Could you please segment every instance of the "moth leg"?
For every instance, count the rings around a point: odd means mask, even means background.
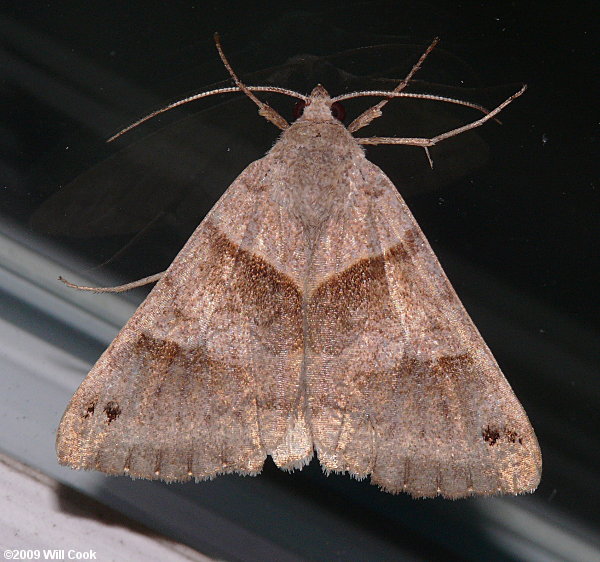
[[[366,126],[382,115],[381,109],[393,98],[387,98],[366,110],[353,121],[348,127],[349,132],[354,132]],[[408,74],[391,92],[394,93],[401,92],[409,83],[414,75],[421,67],[427,57],[439,42],[439,38],[436,37],[419,59]]]
[[[58,279],[70,288],[78,289],[78,290],[95,292],[100,293],[106,292],[107,293],[114,293],[123,292],[158,281],[164,275],[165,271],[158,273],[133,282],[118,286],[112,287],[92,287],[76,285],[59,276]]]
[[[237,87],[259,107],[259,114],[266,119],[282,130],[288,129],[289,125],[285,119],[275,110],[266,103],[257,98],[247,86],[240,80],[229,62],[222,49],[219,33],[215,33],[214,36],[215,43],[220,57],[225,67],[234,81]]]
[[[513,94],[489,113],[477,120],[460,127],[451,130],[431,138],[413,138],[391,137],[376,137],[354,138],[358,143],[368,145],[391,144],[399,144],[426,147],[433,146],[439,142],[480,126],[494,117],[516,98],[523,94],[528,86],[524,85],[521,89]]]

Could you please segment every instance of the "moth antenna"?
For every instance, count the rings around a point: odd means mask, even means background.
[[[349,125],[348,130],[352,133],[366,126],[375,119],[381,116],[381,109],[389,102],[391,98],[388,98],[381,101],[365,111],[360,115]],[[408,84],[412,78],[421,67],[427,57],[440,41],[439,37],[436,37],[422,55],[404,79],[390,93],[401,92]]]
[[[252,92],[237,76],[225,55],[222,48],[219,34],[215,32],[214,37],[215,43],[220,57],[225,67],[234,81],[237,87],[251,99],[259,108],[259,114],[264,117],[280,129],[284,130],[289,127],[289,123],[276,111],[267,104],[256,97]]]
[[[209,96],[227,93],[239,92],[240,90],[237,86],[216,89],[198,93],[172,103],[149,114],[136,121],[109,138],[106,142],[111,142],[145,122],[160,114],[180,106]],[[285,95],[305,101],[309,98],[295,91],[279,87],[265,86],[243,86],[249,91],[277,93]]]
[[[339,102],[357,97],[376,96],[382,96],[390,98],[399,98],[397,97],[424,99],[451,103],[475,109],[487,115],[491,111],[479,104],[455,98],[451,98],[432,94],[420,93],[397,92],[381,90],[373,90],[371,91],[360,91],[342,95],[332,98],[332,102]],[[357,118],[353,123],[359,119]],[[501,122],[495,119],[496,121]]]
[[[136,121],[109,138],[106,142],[111,142],[145,122],[160,114],[190,102],[212,95],[239,91],[239,89],[235,87],[229,87],[225,88],[222,88],[200,93],[194,95],[177,101],[157,110],[152,112]]]
[[[411,138],[389,137],[377,137],[355,138],[359,144],[375,145],[380,144],[400,144],[427,147],[433,146],[441,141],[480,126],[487,121],[493,118],[509,104],[515,99],[523,94],[528,87],[524,84],[520,90],[513,94],[494,109],[488,112],[481,118],[465,125],[451,130],[431,138]]]
[[[59,280],[69,287],[80,290],[101,293],[114,293],[123,292],[158,281],[163,276],[165,271],[158,273],[133,282],[118,286],[112,287],[94,287],[82,286],[71,283],[61,276],[58,277]]]

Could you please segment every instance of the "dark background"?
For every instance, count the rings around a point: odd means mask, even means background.
[[[502,126],[492,123],[434,155],[435,168],[430,171],[422,151],[411,147],[370,147],[366,153],[390,176],[412,210],[532,420],[545,458],[541,487],[533,496],[514,499],[543,518],[569,518],[571,533],[584,535],[598,524],[598,401],[597,354],[598,292],[597,55],[597,5],[587,1],[569,7],[540,2],[515,3],[369,2],[340,3],[128,2],[61,2],[2,3],[0,19],[2,121],[0,131],[0,210],[37,234],[64,245],[96,265],[106,260],[127,282],[163,270],[199,221],[232,180],[246,165],[269,149],[277,135],[248,100],[214,98],[155,120],[109,146],[103,141],[130,122],[163,105],[228,78],[213,48],[212,33],[219,30],[232,65],[250,83],[266,83],[308,91],[320,80],[334,94],[377,84],[378,77],[402,78],[435,35],[443,40],[418,76],[411,90],[433,92],[494,106],[526,82],[530,88],[501,115]],[[507,559],[520,557],[500,550],[478,531],[472,501],[414,500],[404,496],[390,496],[342,476],[325,478],[315,463],[300,473],[285,475],[268,464],[264,476],[290,495],[302,495],[325,511],[332,511],[416,559]],[[396,99],[365,135],[412,136],[444,131],[453,119],[463,123],[478,117],[477,113]],[[160,173],[138,170],[118,157],[68,188],[70,181],[125,147],[174,122],[175,142],[137,145],[145,155],[152,145]],[[297,555],[318,560],[336,557],[306,529],[298,540],[284,540]],[[209,127],[215,137],[204,133],[188,137],[178,119],[198,112],[191,123]],[[255,514],[231,507],[235,517],[251,526]],[[290,65],[289,58],[314,54],[311,65]],[[277,99],[276,105],[289,120],[293,101]],[[182,493],[197,494],[212,483],[181,486]],[[295,533],[279,521],[281,536]],[[347,51],[367,46],[380,46],[368,51]]]

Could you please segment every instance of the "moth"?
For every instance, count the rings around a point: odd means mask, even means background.
[[[320,84],[307,96],[281,88],[244,85],[233,71],[216,36],[217,49],[236,86],[198,94],[150,114],[124,131],[169,108],[216,93],[243,92],[257,104],[260,114],[284,131],[266,156],[250,164],[223,194],[164,273],[116,288],[77,287],[97,291],[120,291],[152,281],[159,281],[93,368],[70,401],[58,429],[57,452],[60,463],[76,468],[169,481],[204,480],[223,473],[258,475],[268,454],[281,470],[301,469],[316,454],[325,472],[346,472],[358,479],[367,478],[389,493],[406,492],[415,497],[516,494],[535,490],[541,475],[541,454],[534,432],[524,411],[447,278],[426,239],[394,185],[380,169],[366,159],[362,144],[400,144],[427,147],[489,121],[524,91],[524,87],[491,111],[463,101],[403,91],[438,40],[434,41],[395,90],[358,92],[332,98]],[[356,137],[351,135],[381,115],[384,105],[396,97],[416,97],[468,105],[486,113],[481,119],[432,138]],[[303,114],[292,125],[254,94],[269,91],[298,98]],[[359,116],[346,128],[336,117],[340,101],[360,96],[379,96],[385,98]]]

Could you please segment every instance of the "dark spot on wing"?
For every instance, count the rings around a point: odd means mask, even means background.
[[[506,428],[495,428],[488,425],[482,431],[482,438],[491,446],[493,446],[500,442],[510,443],[514,444],[517,443],[523,445],[523,440],[514,430],[510,430]]]
[[[491,446],[494,446],[498,440],[500,436],[499,430],[494,429],[488,426],[482,430],[482,435],[483,439]]]
[[[104,410],[105,415],[106,414],[109,425],[113,421],[118,418],[121,413],[121,409],[117,403],[112,400],[105,405]]]
[[[97,402],[97,400],[94,400],[87,405],[84,411],[84,419],[86,419],[92,416],[93,416]]]

